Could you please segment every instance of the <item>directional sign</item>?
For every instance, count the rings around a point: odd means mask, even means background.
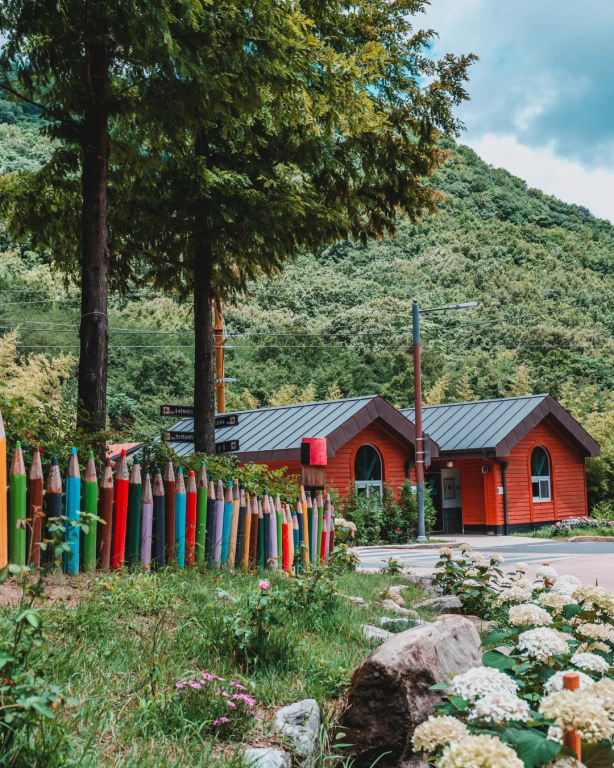
[[[194,417],[194,410],[193,406],[167,405],[160,406],[160,416]],[[215,428],[217,429],[239,425],[239,416],[236,414],[223,414],[215,416]]]
[[[194,443],[194,433],[188,432],[168,431],[168,437],[170,442]]]
[[[216,443],[216,454],[221,454],[238,451],[239,449],[239,440],[231,440],[228,441]]]

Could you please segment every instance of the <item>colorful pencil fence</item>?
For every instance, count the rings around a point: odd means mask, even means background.
[[[247,492],[237,481],[224,483],[208,476],[204,461],[197,475],[192,470],[185,477],[183,469],[168,462],[163,473],[160,468],[142,478],[139,460],[135,458],[130,469],[124,450],[114,468],[108,458],[99,481],[94,454],[90,450],[84,469],[84,483],[76,447],[65,457],[52,457],[45,484],[39,448],[34,449],[28,471],[20,443],[16,441],[12,456],[8,457],[3,421],[0,413],[0,573],[11,564],[41,566],[41,542],[48,537],[48,523],[51,518],[65,519],[65,541],[68,545],[62,564],[67,573],[119,570],[125,567],[159,569],[172,564],[180,569],[206,563],[239,569],[268,568],[295,575],[312,564],[328,562],[334,544],[334,510],[330,495],[300,487],[300,495],[289,503],[263,489],[262,495]],[[65,466],[65,485],[62,481],[61,463]],[[84,519],[80,522],[82,511],[89,514]],[[7,462],[10,457],[10,470],[7,474]]]

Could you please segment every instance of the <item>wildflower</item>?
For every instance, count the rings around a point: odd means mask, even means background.
[[[230,721],[230,719],[222,716],[222,717],[215,719],[212,723],[212,725],[216,727],[222,724],[231,722]]]
[[[438,717],[431,715],[428,720],[419,725],[414,732],[412,739],[413,748],[417,751],[434,752],[437,748],[450,742],[459,740],[468,735],[469,732],[466,725],[452,716],[442,716]]]
[[[516,572],[524,574],[528,572],[529,568],[528,564],[525,562],[517,562],[515,568]]]
[[[507,603],[524,603],[530,601],[532,597],[531,591],[515,586],[513,586],[501,591],[496,598],[496,602],[500,605]]]
[[[498,724],[502,724],[512,721],[521,721],[527,719],[529,715],[529,706],[527,702],[519,698],[515,693],[511,693],[507,691],[488,694],[477,701],[470,715],[470,719],[477,719]]]
[[[529,626],[538,627],[547,625],[552,623],[552,619],[549,613],[545,610],[534,604],[528,603],[511,606],[509,610],[509,621],[512,626]]]
[[[444,558],[451,559],[453,554],[452,549],[448,547],[443,547],[439,549],[439,555]]]
[[[524,764],[517,756],[514,750],[505,744],[497,737],[486,735],[472,735],[451,743],[445,747],[439,763],[439,768],[524,768]]]
[[[580,653],[576,652],[571,658],[570,661],[573,665],[583,670],[595,672],[603,674],[609,670],[610,665],[603,657],[590,653]]]
[[[238,689],[238,690],[247,691],[248,689],[237,681],[231,681],[230,680],[229,685],[234,687]]]
[[[591,623],[584,623],[577,627],[576,631],[580,636],[594,640],[601,640],[610,642],[614,642],[614,629],[608,625]]]
[[[549,566],[541,566],[536,573],[536,578],[541,579],[548,580],[554,583],[558,577],[558,573],[553,567]]]
[[[265,580],[261,580],[258,585],[261,590],[266,591],[270,589],[270,583]]]
[[[564,639],[559,636],[556,632],[544,627],[540,627],[526,631],[520,634],[518,638],[518,649],[525,655],[538,660],[545,661],[554,656],[564,654],[568,652],[568,646]]]
[[[450,691],[454,694],[472,702],[488,694],[504,692],[516,693],[518,685],[513,679],[496,669],[487,667],[474,667],[454,677],[450,685]]]
[[[544,684],[544,688],[547,693],[552,693],[563,690],[564,686],[564,675],[568,673],[570,670],[565,670],[554,673]],[[583,672],[576,672],[579,676],[579,685],[580,689],[584,688],[593,684],[594,682],[592,678],[591,678]]]
[[[564,730],[577,729],[583,741],[590,743],[596,743],[603,739],[610,740],[613,729],[613,725],[606,710],[601,702],[591,691],[586,689],[578,691],[563,690],[552,694],[541,700],[539,711],[547,718],[553,720],[555,724]]]
[[[232,709],[236,709],[237,707],[237,706],[234,702],[230,701],[226,701],[227,705]]]

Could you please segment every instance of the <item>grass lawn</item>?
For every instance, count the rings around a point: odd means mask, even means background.
[[[70,579],[71,599],[61,602],[51,600],[40,609],[48,646],[35,652],[45,677],[62,688],[74,701],[61,709],[68,736],[67,746],[59,750],[48,742],[31,765],[118,766],[199,766],[212,768],[244,765],[235,753],[240,742],[262,746],[283,743],[273,731],[271,719],[278,707],[306,697],[314,697],[322,708],[326,730],[334,721],[351,672],[372,650],[360,627],[388,613],[372,605],[385,588],[402,581],[399,576],[348,572],[335,577],[333,581],[295,587],[292,600],[288,601],[289,581],[276,573],[264,574],[271,584],[269,610],[271,624],[258,655],[249,657],[240,648],[245,638],[235,620],[245,614],[247,601],[260,595],[258,575],[227,571],[166,571],[157,575],[141,573],[92,577],[83,575]],[[176,679],[205,672],[241,683],[257,701],[255,714],[226,741],[216,738],[210,726],[202,727],[209,714],[206,709],[177,707]],[[61,595],[68,579],[52,576],[50,594]],[[404,594],[406,606],[424,597],[420,591],[410,586]],[[352,604],[343,595],[361,596],[370,604],[366,609]],[[333,764],[322,756],[319,765]],[[325,750],[330,755],[335,749],[326,745]]]
[[[560,524],[560,526],[554,525],[546,526],[530,532],[515,533],[511,535],[526,536],[536,538],[567,540],[576,536],[603,536],[614,537],[614,525],[593,525],[589,524],[571,525]]]

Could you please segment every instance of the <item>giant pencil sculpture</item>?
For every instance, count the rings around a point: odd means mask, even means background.
[[[321,548],[323,525],[324,516],[323,515],[323,499],[322,492],[319,490],[317,497],[317,515],[318,519],[317,528],[317,536],[316,541],[317,553],[316,562],[321,563]]]
[[[166,494],[161,472],[159,468],[155,470],[153,489],[153,527],[152,550],[152,564],[154,568],[159,569],[164,567],[166,562],[166,532],[165,509]]]
[[[214,558],[215,516],[216,501],[215,496],[215,485],[212,478],[208,483],[207,507],[206,528],[205,551],[205,558],[208,563],[212,563]]]
[[[141,565],[146,568],[151,568],[152,541],[153,525],[153,498],[150,475],[146,474],[142,490],[141,501],[141,513],[140,530],[141,534],[139,555]]]
[[[235,563],[237,543],[238,527],[240,508],[240,488],[237,480],[235,479],[232,486],[232,514],[230,536],[228,559],[228,564],[230,567],[234,567]]]
[[[271,519],[268,494],[265,489],[262,501],[262,510],[263,516],[262,520],[263,530],[263,547],[260,560],[261,560],[261,568],[268,568],[271,564]]]
[[[278,564],[281,565],[283,561],[283,518],[280,494],[277,494],[275,501],[276,529],[277,552]]]
[[[221,549],[221,564],[224,565],[228,563],[229,549],[231,530],[233,507],[233,486],[232,482],[228,482],[224,495],[223,520],[222,546]]]
[[[307,527],[305,530],[305,534],[307,541],[307,545],[309,553],[309,563],[315,563],[315,556],[314,543],[315,539],[313,531],[314,517],[313,503],[310,491],[307,491],[306,495],[307,515]]]
[[[9,563],[8,550],[8,520],[7,497],[7,467],[6,438],[2,415],[0,412],[0,578],[4,577],[3,571],[7,568]]]
[[[140,463],[138,458],[135,457],[129,479],[128,493],[127,514],[126,541],[125,560],[127,565],[132,566],[136,565],[139,561],[140,528],[141,520],[141,510],[142,480]]]
[[[296,510],[293,511],[293,537],[295,554],[303,544],[303,533],[302,529],[303,517],[303,511],[300,496],[297,501]],[[293,560],[293,564],[297,573],[300,573],[302,569],[301,567],[302,563],[295,557]]]
[[[39,566],[41,553],[40,545],[41,539],[43,514],[42,510],[44,481],[39,449],[36,447],[28,475],[27,492],[27,520],[26,543],[27,561],[34,566]]]
[[[214,537],[213,545],[214,549],[214,561],[217,565],[221,565],[222,555],[222,540],[224,525],[224,490],[222,480],[218,480],[216,491]]]
[[[289,530],[288,517],[286,509],[282,507],[281,511],[282,523],[281,537],[282,547],[282,556],[281,560],[282,566],[282,570],[289,573],[290,569],[290,549]]]
[[[240,485],[239,492],[239,509],[237,529],[236,543],[234,565],[237,569],[242,566],[243,554],[243,548],[245,529],[246,507],[246,496],[244,487]]]
[[[78,521],[81,504],[81,479],[77,453],[77,449],[73,447],[71,451],[66,481],[66,500],[65,504],[67,521],[66,526],[66,539],[69,549],[65,554],[65,571],[70,574],[77,574],[79,570],[80,536],[80,528],[73,524]]]
[[[188,480],[186,490],[186,550],[185,559],[186,565],[190,566],[194,564],[195,558],[196,525],[197,513],[197,489],[194,471],[190,470],[188,476]]]
[[[20,442],[17,442],[9,476],[9,560],[11,564],[26,565],[26,533],[25,529],[26,507],[26,472]]]
[[[297,514],[302,513],[302,527],[299,520],[299,526],[300,538],[300,542],[304,547],[304,553],[305,565],[308,566],[309,562],[309,558],[310,544],[308,535],[309,527],[308,510],[306,497],[304,488],[301,484],[299,497],[300,505],[300,509],[297,507]]]
[[[289,553],[289,572],[292,576],[295,573],[294,568],[294,526],[296,522],[295,513],[293,518],[293,513],[289,505],[286,504],[286,517],[288,525]]]
[[[201,563],[205,560],[206,538],[207,523],[208,489],[207,476],[205,462],[203,461],[200,468],[196,485],[197,489],[196,514],[195,553],[195,559],[197,563]]]
[[[128,502],[129,480],[126,456],[126,452],[122,449],[120,457],[117,463],[114,496],[114,517],[112,541],[112,546],[111,565],[112,569],[120,569],[124,566],[125,556],[126,533]]]
[[[269,532],[270,528],[269,521],[269,513],[264,511],[264,505],[263,500],[258,499],[258,548],[257,563],[260,568],[266,568],[266,553],[269,542]],[[268,507],[268,497],[266,506]]]
[[[252,510],[251,508],[250,532],[249,549],[248,566],[254,569],[257,565],[258,539],[259,517],[258,499],[256,494],[253,494],[251,501]]]
[[[175,557],[178,568],[183,569],[185,565],[186,533],[186,503],[187,505],[186,491],[182,467],[179,467],[176,485],[175,504]]]
[[[105,571],[109,571],[111,559],[111,548],[113,517],[113,504],[114,490],[113,473],[110,459],[107,458],[100,487],[99,502],[99,516],[102,521],[98,528],[98,556],[100,568]]]
[[[164,473],[165,507],[165,528],[166,564],[173,562],[175,554],[175,504],[176,484],[172,462],[169,458]]]
[[[90,450],[88,456],[86,467],[84,489],[84,511],[88,514],[98,516],[98,485],[95,458],[92,450]],[[97,538],[97,520],[87,520],[88,531],[84,534],[83,549],[83,569],[87,572],[94,572],[96,568]]]
[[[54,518],[59,519],[62,515],[63,489],[61,476],[57,457],[53,456],[52,459],[47,480],[46,491],[44,499],[44,503],[46,510],[46,519]],[[45,558],[48,563],[51,557],[56,553],[49,553],[48,558]]]
[[[332,542],[334,533],[333,524],[333,518],[332,503],[330,494],[327,494],[325,507],[326,523],[327,536],[326,541],[326,562],[328,562],[330,554],[332,551]]]
[[[269,566],[275,569],[282,564],[278,561],[277,530],[277,518],[274,501],[272,496],[268,497],[270,518],[269,519],[270,525],[270,537],[269,560]]]
[[[249,566],[249,550],[251,531],[251,499],[249,494],[245,492],[244,534],[242,542],[241,559],[241,565],[244,570],[247,570]]]

